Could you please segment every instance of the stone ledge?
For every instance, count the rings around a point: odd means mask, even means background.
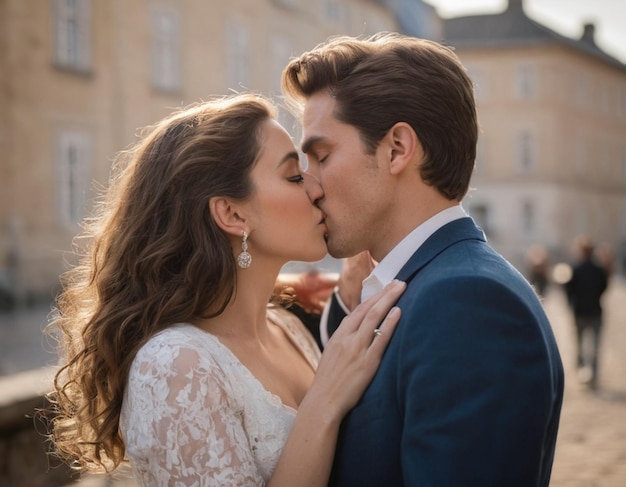
[[[24,428],[24,422],[33,423],[32,414],[36,409],[44,406],[45,402],[44,396],[51,391],[53,378],[57,367],[48,367],[15,374],[8,376],[0,377],[0,432],[6,432]]]
[[[45,418],[35,416],[36,410],[49,407],[45,395],[52,390],[52,381],[57,368],[49,367],[14,374],[9,376],[0,377],[0,484],[15,487],[55,487],[67,484],[77,478],[77,474],[53,454],[47,441],[48,425]]]
[[[36,396],[41,397],[50,391],[54,375],[58,368],[56,367],[47,367],[18,373],[6,376],[0,377],[0,390],[4,391],[0,399],[0,409],[11,403]]]

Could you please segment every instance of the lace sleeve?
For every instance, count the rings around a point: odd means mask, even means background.
[[[224,372],[216,364],[192,347],[176,346],[169,342],[145,347],[137,357],[130,374],[125,407],[127,414],[123,422],[128,453],[132,460],[136,475],[145,486],[256,486],[264,483],[256,467],[243,422],[243,414],[229,388]]]

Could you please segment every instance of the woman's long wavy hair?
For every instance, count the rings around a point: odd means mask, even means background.
[[[119,419],[129,368],[139,348],[156,333],[177,322],[192,322],[197,319],[220,314],[232,297],[236,284],[236,266],[232,247],[227,237],[214,222],[209,211],[209,198],[220,195],[243,201],[254,191],[250,175],[260,150],[259,130],[263,121],[276,116],[274,106],[262,96],[246,94],[212,100],[173,114],[150,128],[134,149],[120,154],[108,192],[97,207],[95,217],[85,222],[85,234],[89,242],[78,264],[62,276],[63,290],[57,300],[57,309],[49,327],[60,337],[59,354],[63,365],[56,375],[52,394],[52,439],[58,454],[83,470],[112,471],[124,460],[125,450],[119,430]]]

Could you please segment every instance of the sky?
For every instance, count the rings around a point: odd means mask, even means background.
[[[581,38],[584,23],[592,22],[595,24],[595,36],[596,44],[608,54],[626,64],[626,0],[524,0],[524,10],[530,18],[563,35],[573,38]],[[423,0],[427,3],[437,8],[439,15],[445,18],[468,15],[495,13],[503,11],[509,0]]]

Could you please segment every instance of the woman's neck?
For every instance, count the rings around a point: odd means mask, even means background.
[[[235,337],[243,339],[252,338],[263,340],[267,332],[266,311],[268,303],[271,298],[280,268],[274,269],[263,266],[261,262],[253,263],[249,269],[237,269],[237,281],[234,295],[230,302],[220,315],[210,319],[201,321],[196,325],[216,335],[231,338]]]

